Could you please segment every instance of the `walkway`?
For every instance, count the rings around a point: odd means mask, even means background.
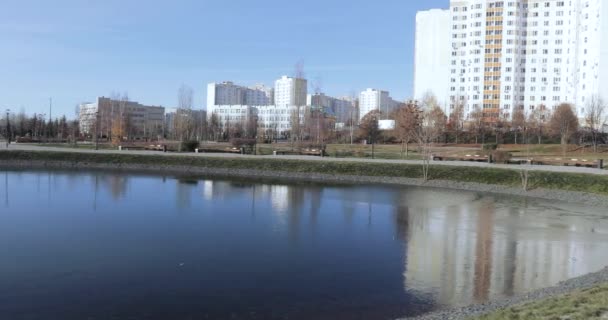
[[[142,151],[126,150],[122,151],[114,150],[99,150],[53,147],[47,147],[35,145],[21,144],[11,144],[8,150],[37,151],[49,151],[79,153],[118,154],[143,155],[169,156],[192,157],[224,158],[259,159],[278,159],[308,161],[347,162],[381,163],[400,164],[405,164],[422,165],[422,160],[397,160],[349,158],[331,158],[327,157],[323,158],[311,156],[289,156],[285,155],[277,156],[261,156],[230,154],[219,154],[202,153],[198,154],[190,153],[166,153],[155,151]],[[433,161],[432,165],[489,168],[495,168],[521,170],[554,172],[569,173],[580,173],[600,175],[608,175],[608,170],[604,170],[592,168],[557,166],[543,166],[492,164],[476,162],[450,161],[445,162],[439,161]],[[6,150],[6,143],[0,143],[0,151]]]

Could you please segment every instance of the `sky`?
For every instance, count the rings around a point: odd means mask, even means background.
[[[394,99],[403,100],[412,94],[416,11],[434,8],[448,8],[449,0],[380,0],[376,1],[324,0],[293,1],[287,0],[148,0],[0,0],[0,109],[24,110],[28,113],[49,113],[49,98],[53,99],[53,114],[74,117],[78,103],[94,101],[98,96],[109,96],[115,93],[127,93],[130,99],[149,105],[176,106],[178,88],[183,84],[193,87],[195,108],[203,108],[206,100],[206,83],[229,81],[244,85],[264,84],[271,86],[283,75],[293,75],[297,63],[302,62],[306,77],[330,96],[344,96],[370,88],[388,90]]]

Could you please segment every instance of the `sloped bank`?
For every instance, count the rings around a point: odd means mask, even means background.
[[[209,176],[261,178],[326,182],[353,183],[379,183],[386,184],[433,187],[496,193],[580,203],[593,206],[608,206],[608,176],[570,173],[543,172],[539,171],[529,172],[528,184],[531,190],[525,191],[522,186],[522,178],[518,170],[505,169],[447,166],[430,166],[430,181],[423,181],[421,165],[385,163],[310,161],[275,159],[225,158],[143,155],[61,152],[35,151],[0,151],[0,168],[85,170],[90,169],[116,170],[134,172],[189,174],[199,176]]]
[[[608,267],[600,271],[564,281],[555,286],[534,291],[530,293],[518,295],[513,297],[488,302],[483,304],[467,306],[467,307],[443,310],[422,316],[402,319],[400,320],[442,320],[446,319],[455,320],[474,320],[479,317],[501,310],[516,306],[523,306],[529,303],[540,301],[550,298],[557,297],[575,292],[579,290],[594,288],[608,283]],[[569,319],[565,314],[563,319]],[[538,317],[537,319],[546,319]]]

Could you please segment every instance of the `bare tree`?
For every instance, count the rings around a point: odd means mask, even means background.
[[[350,95],[350,99],[352,104],[349,110],[349,117],[348,124],[350,128],[350,144],[353,145],[354,141],[355,125],[357,124],[357,120],[359,116],[358,107],[359,102],[354,91],[352,91]]]
[[[213,141],[218,141],[221,129],[220,128],[220,123],[218,117],[216,113],[212,113],[209,120],[208,131],[209,131],[208,136],[211,136]]]
[[[417,131],[421,121],[421,112],[414,103],[406,103],[406,105],[401,107],[393,112],[392,117],[395,121],[395,130],[394,130],[396,137],[400,140],[402,145],[401,152],[402,158],[405,152],[405,157],[407,158],[409,154],[409,145],[416,136]]]
[[[446,117],[444,112],[436,105],[433,106],[434,101],[430,100],[423,103],[425,106],[423,110],[425,110],[422,115],[421,123],[416,132],[416,137],[423,157],[422,164],[423,177],[424,181],[428,181],[430,170],[430,163],[432,160],[432,146],[441,135],[446,123]]]
[[[515,138],[515,144],[518,144],[518,135],[520,132],[524,132],[526,129],[527,123],[525,114],[523,108],[518,106],[515,109],[512,116],[511,125]],[[524,140],[525,142],[525,137]]]
[[[480,136],[482,141],[481,144],[485,143],[485,136],[486,128],[483,115],[483,111],[479,106],[475,106],[472,111],[469,115],[469,131],[475,133],[475,144],[479,143]]]
[[[112,97],[109,101],[110,105],[106,106],[100,110],[109,114],[107,117],[101,117],[106,119],[107,123],[104,125],[110,125],[107,129],[109,132],[107,136],[113,145],[119,145],[125,138],[128,139],[132,136],[130,130],[131,128],[128,109],[128,104],[129,98],[127,93],[122,94],[122,95],[113,92]],[[104,124],[101,124],[102,128]]]
[[[597,96],[593,96],[587,105],[585,118],[586,124],[589,128],[593,146],[595,152],[597,152],[598,141],[600,136],[601,132],[606,124],[606,107],[601,97]]]
[[[574,113],[572,105],[565,103],[561,103],[555,110],[552,116],[549,124],[551,132],[555,135],[560,137],[562,147],[564,156],[565,156],[569,140],[574,133],[577,132],[579,125],[578,119]]]
[[[454,133],[455,137],[455,143],[458,144],[459,142],[459,138],[461,134],[464,129],[464,103],[458,102],[454,107],[452,111],[449,116],[449,122],[448,124]]]
[[[545,128],[549,120],[551,114],[549,110],[546,106],[541,104],[530,113],[528,119],[527,124],[529,129],[536,134],[537,138],[538,144],[542,144],[542,138],[545,133]]]
[[[292,149],[297,146],[299,149],[299,144],[302,140],[302,136],[301,109],[303,107],[295,106],[291,111],[290,117],[290,121],[291,129],[290,139],[292,143]]]
[[[193,90],[189,86],[182,84],[178,91],[178,105],[175,116],[174,121],[174,127],[176,135],[181,142],[187,141],[192,138],[192,134],[194,130],[194,118],[192,113],[193,101]],[[180,145],[180,152],[181,150],[181,143]]]

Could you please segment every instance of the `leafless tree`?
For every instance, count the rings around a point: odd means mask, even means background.
[[[606,106],[600,96],[593,96],[588,103],[586,108],[586,112],[585,116],[586,124],[589,128],[593,146],[595,152],[597,152],[598,141],[601,133],[603,129],[606,124]]]
[[[459,102],[456,103],[449,116],[449,121],[448,125],[454,133],[455,137],[455,143],[458,144],[460,136],[464,129],[464,103]]]
[[[303,141],[302,114],[302,107],[296,106],[292,108],[290,116],[290,123],[291,129],[290,138],[292,145],[292,149],[301,147],[298,145]]]
[[[480,136],[482,141],[481,144],[485,143],[485,139],[486,125],[484,121],[483,112],[479,106],[475,106],[472,111],[469,115],[469,131],[475,133],[475,144],[479,143]]]
[[[518,144],[518,136],[520,132],[524,132],[527,131],[527,123],[525,114],[523,108],[524,107],[522,107],[517,106],[513,112],[511,123],[511,126],[514,133],[515,139],[515,144]],[[526,141],[525,137],[524,139],[524,143]]]
[[[446,118],[445,114],[437,104],[433,105],[434,101],[433,100],[429,100],[423,103],[424,109],[425,110],[422,115],[421,123],[416,133],[416,137],[423,157],[422,162],[423,179],[428,182],[430,170],[430,163],[432,160],[432,146],[442,134],[446,123]]]
[[[192,109],[193,105],[193,91],[190,87],[186,85],[182,85],[178,91],[178,105],[174,121],[175,121],[174,127],[178,138],[182,142],[190,139],[194,128]]]
[[[405,153],[406,159],[409,155],[409,145],[416,136],[421,120],[421,113],[417,106],[413,103],[406,103],[406,104],[393,112],[392,117],[395,121],[395,127],[394,132],[396,137],[400,140],[402,145],[401,152],[402,158]]]
[[[555,110],[552,116],[549,124],[551,132],[555,135],[560,137],[562,147],[564,156],[565,156],[569,140],[573,134],[577,132],[579,125],[578,119],[574,113],[572,105],[565,103],[561,103]]]
[[[100,110],[103,113],[109,113],[105,116],[100,118],[105,119],[110,122],[104,124],[100,124],[101,126],[108,125],[107,130],[109,130],[107,137],[114,145],[118,145],[126,138],[128,139],[132,136],[130,119],[128,109],[127,111],[129,98],[126,92],[123,94],[113,93],[109,103],[111,104]]]
[[[529,131],[533,132],[537,137],[538,144],[542,144],[542,138],[545,133],[545,129],[550,119],[551,112],[546,106],[541,104],[530,112],[527,122],[528,127]]]
[[[208,136],[210,136],[213,141],[218,141],[221,129],[220,130],[220,125],[218,117],[216,113],[212,113],[210,117],[209,122],[207,129],[208,129]]]
[[[359,110],[358,112],[359,102],[354,91],[352,91],[350,95],[350,99],[352,104],[349,110],[349,117],[348,124],[350,128],[350,143],[352,146],[354,142],[355,126],[357,124],[357,120],[359,116]]]

